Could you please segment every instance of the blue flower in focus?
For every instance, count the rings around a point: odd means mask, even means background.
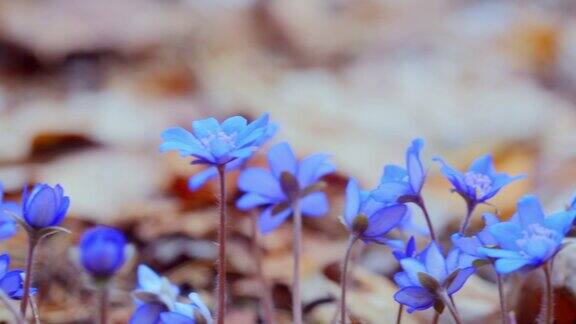
[[[403,271],[396,274],[394,277],[395,282],[399,285],[400,289],[394,296],[395,300],[399,303],[407,306],[408,312],[427,309],[442,301],[441,295],[446,294],[450,296],[462,288],[467,279],[476,271],[472,265],[472,259],[462,254],[459,250],[455,249],[451,250],[447,257],[444,257],[439,246],[434,241],[429,244],[427,248],[417,255],[412,257],[402,257],[399,261]]]
[[[514,181],[524,178],[525,176],[521,175],[512,177],[504,173],[497,173],[494,167],[492,157],[488,154],[475,160],[470,166],[467,172],[463,173],[451,167],[439,157],[434,159],[442,164],[441,171],[453,186],[453,190],[462,196],[468,204],[476,204],[485,202],[498,193],[500,189]]]
[[[86,231],[82,236],[80,243],[80,261],[84,269],[91,275],[95,277],[109,277],[114,275],[122,266],[125,260],[125,256],[126,240],[122,232],[113,228],[105,226],[98,226]]]
[[[388,203],[395,202],[419,201],[420,195],[425,179],[426,175],[421,161],[420,154],[423,147],[423,140],[419,138],[412,141],[411,145],[406,152],[406,168],[395,165],[389,165],[385,166],[383,174],[381,178],[379,187],[371,193],[375,200]]]
[[[0,183],[0,240],[6,239],[12,237],[16,233],[17,229],[16,222],[10,214],[17,216],[21,216],[21,208],[18,204],[10,202],[6,202],[3,200],[4,196],[4,192],[2,183]]]
[[[134,293],[137,303],[137,307],[130,320],[130,324],[195,324],[196,313],[203,317],[207,323],[212,323],[212,318],[209,310],[202,301],[197,293],[191,293],[188,297],[189,301],[185,303],[178,301],[179,293],[178,287],[170,283],[167,278],[158,276],[155,272],[145,265],[138,266],[138,286]]]
[[[30,193],[24,189],[23,198],[23,218],[28,225],[34,229],[40,229],[48,227],[57,226],[62,222],[68,210],[70,202],[69,198],[65,196],[62,188],[59,184],[54,187],[44,184],[36,184]]]
[[[249,168],[242,172],[238,181],[238,187],[246,193],[237,201],[237,207],[241,210],[248,210],[260,206],[266,206],[259,219],[259,225],[261,233],[269,233],[281,225],[293,212],[293,206],[297,202],[303,215],[311,217],[319,217],[328,212],[328,203],[326,195],[317,188],[319,179],[335,170],[334,166],[329,160],[329,156],[325,154],[314,154],[298,162],[289,144],[283,142],[276,145],[268,151],[268,163],[270,167],[270,171],[260,168]]]
[[[349,230],[357,237],[366,242],[373,242],[387,245],[389,240],[385,237],[387,233],[399,225],[407,211],[407,207],[403,204],[397,204],[387,205],[377,202],[370,196],[369,192],[361,191],[356,180],[351,179],[346,188],[346,204],[344,212],[344,223]]]
[[[209,166],[209,167],[193,175],[189,180],[188,185],[191,191],[195,191],[202,187],[206,182],[212,179],[217,177],[218,173],[217,167],[213,166]],[[258,139],[253,145],[260,148],[263,144],[275,135],[278,129],[277,125],[273,124],[269,124],[263,136]],[[245,158],[240,158],[227,163],[225,167],[225,171],[228,172],[244,167],[250,159],[252,157],[247,157]]]
[[[168,129],[162,133],[162,138],[164,142],[160,145],[160,151],[163,152],[174,150],[179,152],[182,157],[192,156],[197,159],[193,163],[221,166],[237,159],[247,158],[251,156],[261,142],[263,137],[266,137],[269,131],[268,114],[266,114],[249,124],[244,117],[236,116],[227,119],[220,124],[214,117],[192,122],[192,133],[181,127],[176,127]]]
[[[498,244],[499,248],[479,248],[478,250],[490,257],[495,258],[495,270],[501,274],[507,274],[519,270],[528,270],[542,265],[554,257],[559,250],[566,234],[570,229],[576,216],[576,211],[569,211],[559,212],[546,217],[536,196],[528,195],[520,199],[517,205],[517,212],[510,221],[502,222],[492,225],[488,229]]]
[[[20,300],[23,295],[23,287],[24,271],[20,270],[9,270],[10,262],[10,256],[6,253],[1,255],[0,256],[0,289],[9,297],[16,300]],[[32,295],[36,294],[37,290],[35,288],[31,288],[30,293]]]
[[[496,215],[489,213],[484,213],[483,218],[486,226],[479,232],[473,236],[467,237],[455,232],[451,237],[451,239],[455,247],[461,250],[462,252],[481,260],[492,260],[479,248],[486,247],[490,248],[498,245],[498,243],[489,230],[490,227],[500,222]]]

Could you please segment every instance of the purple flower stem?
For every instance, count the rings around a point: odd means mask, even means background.
[[[261,252],[259,244],[259,237],[258,224],[256,215],[251,216],[252,230],[252,238],[253,250],[258,280],[261,286],[261,298],[263,306],[263,316],[265,324],[273,324],[275,321],[275,315],[273,299],[270,287],[269,286],[264,275]]]
[[[454,303],[448,295],[446,291],[441,291],[440,293],[439,291],[439,296],[444,304],[451,314],[457,324],[462,324],[462,322],[459,315]]]
[[[501,275],[497,274],[497,281],[499,294],[501,311],[502,321],[503,324],[508,324],[508,314],[505,295],[504,290],[503,282],[503,278]]]
[[[227,231],[227,216],[225,172],[225,165],[219,165],[217,168],[218,170],[220,186],[219,205],[220,218],[218,236],[219,247],[218,270],[217,294],[218,302],[216,317],[216,322],[219,324],[224,324],[226,315],[226,294],[227,284],[226,253]]]
[[[437,324],[439,320],[440,313],[436,312],[434,312],[433,321],[432,319],[432,324]]]
[[[401,323],[404,307],[404,305],[403,304],[399,304],[398,311],[397,313],[396,324],[400,324]]]
[[[293,203],[293,215],[294,219],[293,230],[293,256],[294,260],[293,265],[293,285],[292,289],[293,319],[293,324],[302,324],[302,308],[300,282],[300,267],[301,245],[302,219],[300,207],[298,201]]]
[[[18,311],[11,302],[9,298],[4,292],[4,291],[0,290],[0,298],[1,302],[10,312],[13,316],[14,320],[15,323],[20,324],[24,324],[25,322],[24,320]]]
[[[542,308],[543,314],[545,314],[544,323],[548,324],[552,324],[554,320],[553,310],[554,312],[553,289],[551,274],[551,262],[549,261],[542,267],[545,275],[545,293],[543,293]]]
[[[465,235],[467,229],[472,215],[474,210],[475,209],[477,204],[475,202],[471,201],[467,201],[467,212],[466,216],[463,221],[459,230],[459,234],[461,235]]]
[[[424,215],[430,234],[432,241],[436,241],[436,237],[427,208],[426,207],[424,201],[421,196],[417,196],[419,197],[415,200],[415,203],[422,211]]]
[[[108,287],[102,287],[100,291],[99,302],[99,308],[100,324],[107,324],[108,312],[109,291]]]
[[[348,276],[348,266],[350,259],[351,252],[354,245],[358,238],[354,235],[351,235],[348,242],[343,262],[342,266],[341,275],[341,291],[340,306],[340,310],[341,324],[346,324],[346,296]]]
[[[20,312],[22,317],[26,319],[26,312],[30,297],[30,291],[33,273],[34,254],[37,244],[38,246],[39,238],[34,233],[30,232],[28,235],[29,240],[28,251],[26,262],[26,269],[24,279],[23,292],[23,296],[20,305]]]

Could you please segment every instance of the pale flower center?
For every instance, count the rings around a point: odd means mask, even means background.
[[[491,190],[492,186],[492,180],[487,175],[470,171],[465,174],[464,181],[467,186],[474,189],[478,197],[482,197]]]
[[[522,238],[516,240],[516,244],[521,250],[519,253],[525,257],[530,258],[533,256],[525,251],[529,248],[529,244],[543,241],[547,247],[551,247],[556,245],[557,237],[558,233],[554,231],[539,224],[530,224],[526,230],[522,231]],[[548,254],[552,251],[547,251]]]
[[[203,138],[200,140],[204,146],[209,147],[212,141],[217,140],[223,143],[232,148],[236,148],[236,143],[237,133],[234,133],[228,134],[223,131],[219,131],[211,134],[207,137]]]

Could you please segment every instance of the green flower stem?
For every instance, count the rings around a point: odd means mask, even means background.
[[[218,303],[216,315],[216,322],[219,324],[224,324],[226,315],[226,301],[227,279],[226,249],[227,235],[227,207],[225,173],[225,165],[219,165],[218,170],[220,186],[219,205],[219,212],[220,216],[218,237],[219,247],[218,270],[217,294]]]
[[[354,235],[351,235],[348,242],[343,262],[342,266],[341,275],[341,291],[340,306],[341,324],[346,324],[346,298],[348,275],[348,266],[350,259],[351,252],[354,245],[358,238]]]

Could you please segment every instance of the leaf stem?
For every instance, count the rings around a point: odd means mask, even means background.
[[[252,215],[251,219],[252,227],[252,238],[253,250],[256,266],[257,276],[259,281],[261,285],[261,298],[263,306],[263,315],[265,324],[273,324],[275,321],[275,317],[274,304],[272,295],[271,290],[268,284],[264,275],[263,267],[262,262],[262,258],[259,241],[259,235],[258,224],[256,215]]]
[[[358,239],[355,235],[351,235],[348,241],[346,250],[342,266],[341,275],[341,289],[340,308],[340,312],[341,324],[346,324],[346,297],[348,277],[348,266],[350,259],[351,252],[354,244]]]
[[[219,198],[219,213],[220,215],[218,237],[219,247],[218,270],[217,295],[218,303],[216,315],[216,322],[219,324],[224,324],[226,315],[226,299],[227,281],[226,254],[227,232],[227,205],[225,172],[225,165],[220,165],[217,167],[219,176],[219,187],[220,191]]]
[[[293,230],[293,256],[294,260],[293,265],[293,285],[292,289],[293,319],[293,324],[302,324],[302,307],[300,287],[300,267],[301,245],[302,219],[301,210],[297,199],[293,204],[293,215],[294,219]]]

